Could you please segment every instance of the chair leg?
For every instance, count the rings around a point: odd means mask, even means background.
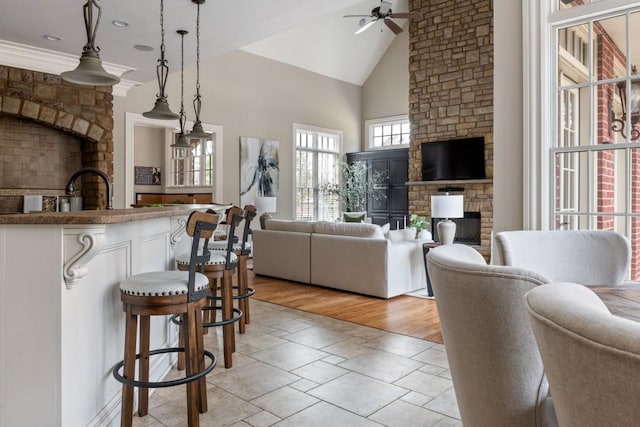
[[[222,320],[230,320],[233,316],[233,288],[231,272],[230,270],[225,270],[223,275],[221,291],[222,313]],[[235,350],[235,332],[233,323],[231,323],[223,326],[223,347],[225,368],[232,368],[232,354]]]
[[[197,348],[197,352],[199,364],[198,372],[202,372],[205,368],[204,346],[204,342],[202,320],[202,315],[196,315],[195,317],[197,320],[196,326]],[[201,414],[208,411],[207,393],[206,386],[207,388],[206,377],[203,377],[198,380],[199,409]]]
[[[198,341],[198,334],[196,326],[197,322],[196,317],[201,315],[200,311],[196,309],[194,304],[189,304],[188,312],[183,317],[184,321],[183,326],[185,330],[186,375],[189,376],[196,374],[200,365],[197,345]],[[199,416],[201,403],[199,394],[199,381],[195,380],[186,384],[187,392],[188,426],[193,427],[199,426]]]
[[[149,382],[149,358],[150,336],[150,316],[140,316],[140,348],[139,371],[139,377],[140,381]],[[149,392],[147,387],[138,387],[138,416],[142,417],[148,415],[148,398]]]
[[[124,356],[123,376],[128,379],[134,379],[135,375],[136,337],[137,339],[137,316],[131,313],[131,309],[128,305],[126,308],[126,322],[125,333]],[[123,384],[122,390],[121,423],[121,427],[132,427],[133,403],[134,387],[129,385]]]
[[[238,294],[241,295],[247,294],[248,290],[247,256],[241,255],[238,262]],[[243,335],[246,331],[245,325],[250,323],[249,297],[240,299],[238,304],[240,309],[243,313],[243,317],[239,320],[239,332]]]
[[[179,328],[179,347],[185,348],[185,352],[178,352],[177,369],[180,370],[185,370],[185,355],[186,351],[185,340],[185,317],[184,315],[180,315],[181,326]]]

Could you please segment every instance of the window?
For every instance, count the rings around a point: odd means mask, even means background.
[[[629,237],[632,249],[631,279],[640,280],[640,240],[632,238],[640,234],[640,165],[639,110],[635,104],[632,89],[640,77],[635,72],[635,65],[640,64],[640,55],[633,47],[640,24],[640,9],[637,2],[626,8],[619,7],[614,11],[596,5],[577,8],[578,2],[573,2],[559,14],[552,13],[547,20],[542,18],[541,32],[548,31],[551,37],[541,59],[541,71],[548,65],[552,71],[550,79],[543,75],[539,93],[541,104],[549,93],[549,108],[542,108],[544,115],[542,137],[537,142],[541,156],[541,173],[528,183],[534,189],[536,181],[542,183],[543,198],[540,207],[541,228],[560,229],[591,229],[614,230]],[[537,214],[531,210],[531,218]]]
[[[295,143],[296,181],[295,207],[296,219],[311,220],[321,220],[334,221],[339,215],[339,200],[337,194],[322,189],[339,183],[340,150],[342,135],[340,131],[316,128],[294,124]]]
[[[214,144],[215,134],[212,134],[212,139],[190,139],[191,150],[172,149],[172,178],[171,185],[177,187],[187,187],[202,186],[211,187],[214,182]],[[175,131],[172,135],[174,139],[178,137]]]
[[[396,116],[381,119],[369,120],[365,121],[365,127],[367,134],[367,138],[369,149],[380,149],[399,148],[408,146],[410,141],[410,124],[407,116]]]

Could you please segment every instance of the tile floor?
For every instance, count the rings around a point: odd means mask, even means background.
[[[246,334],[236,336],[236,350],[232,369],[225,369],[220,355],[219,366],[207,377],[209,410],[201,415],[200,426],[256,426],[350,426],[438,426],[461,426],[446,357],[444,346],[426,341],[259,301],[252,300],[252,323],[248,325]],[[134,426],[169,427],[186,425],[185,390],[182,386],[157,390],[150,398],[149,415],[142,418],[134,417]],[[218,356],[221,340],[218,333],[208,333],[204,344]]]

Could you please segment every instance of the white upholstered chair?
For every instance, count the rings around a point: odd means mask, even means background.
[[[524,295],[532,289],[546,282],[545,278],[526,270],[511,267],[487,265],[483,257],[474,249],[466,245],[452,244],[431,249],[427,255],[429,273],[433,286],[455,392],[462,421],[465,427],[494,427],[498,426],[521,427],[556,426],[555,417],[547,392],[547,384],[542,365],[524,303]]]
[[[631,254],[630,244],[626,237],[613,231],[593,230],[565,230],[561,231],[506,231],[495,234],[493,256],[493,264],[513,266],[534,271],[544,276],[551,282],[574,282],[589,286],[619,285],[628,280]]]
[[[640,394],[640,323],[611,315],[602,301],[589,288],[573,283],[555,283],[536,288],[526,295],[526,304],[548,378],[558,420],[561,426],[599,427],[604,426],[628,427],[640,425],[640,406],[637,401]]]

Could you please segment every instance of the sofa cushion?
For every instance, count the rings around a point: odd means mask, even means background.
[[[266,229],[273,231],[288,231],[295,232],[312,233],[314,230],[314,222],[306,221],[295,221],[285,220],[271,219],[266,221]]]
[[[358,237],[383,239],[384,235],[381,230],[380,226],[374,224],[362,223],[331,222],[323,221],[319,221],[314,224],[314,233],[333,235],[349,236]]]

